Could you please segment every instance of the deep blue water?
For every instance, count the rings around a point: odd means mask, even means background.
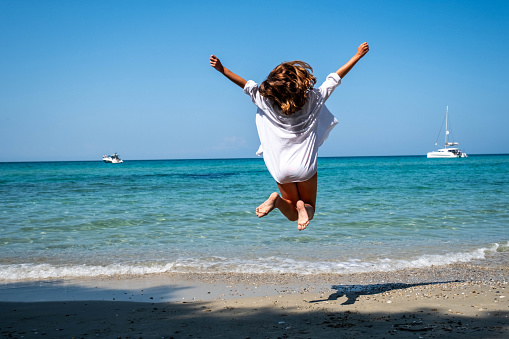
[[[126,161],[122,164],[89,162],[0,163],[0,281],[53,277],[140,274],[167,272],[269,272],[324,273],[362,272],[437,265],[483,258],[498,251],[507,251],[509,236],[509,156],[498,155],[451,159],[428,159],[421,157],[320,158],[317,212],[306,231],[298,232],[296,222],[289,222],[276,210],[264,218],[257,218],[254,211],[277,187],[260,159],[137,161]]]

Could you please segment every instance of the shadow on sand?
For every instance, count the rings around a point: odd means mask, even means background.
[[[508,316],[509,312],[500,310],[489,312],[474,312],[469,315],[452,314],[444,307],[431,308],[410,304],[384,311],[371,309],[368,302],[356,301],[360,295],[372,295],[394,290],[438,283],[416,284],[335,285],[336,292],[323,300],[306,301],[300,298],[285,304],[285,296],[268,302],[262,297],[256,298],[207,301],[171,302],[144,302],[109,300],[46,301],[40,302],[0,302],[0,337],[27,338],[144,338],[346,338],[425,338],[433,337],[456,338],[507,338],[509,334]],[[175,286],[168,286],[168,289],[144,290],[156,299],[157,293],[173,294]],[[333,302],[341,296],[347,296],[348,300],[341,304]],[[126,295],[130,290],[117,289],[114,295]],[[76,292],[81,296],[92,292],[88,289]]]
[[[436,282],[416,283],[412,284],[396,283],[375,284],[365,285],[333,285],[331,288],[337,291],[331,294],[327,299],[315,300],[309,302],[314,303],[326,301],[333,301],[344,296],[348,299],[340,305],[353,305],[361,295],[374,295],[395,290],[404,289],[419,286],[439,284],[455,282],[460,282],[457,280],[453,281]]]

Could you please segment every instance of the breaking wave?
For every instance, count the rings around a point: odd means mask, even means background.
[[[501,247],[506,249],[507,245],[494,244],[489,248],[480,248],[470,252],[451,253],[436,255],[424,255],[408,260],[387,258],[370,261],[363,261],[356,259],[345,261],[300,261],[287,258],[273,257],[250,259],[227,258],[214,256],[202,258],[194,258],[180,259],[166,263],[146,262],[131,264],[118,263],[107,265],[90,265],[86,264],[78,265],[22,264],[0,265],[0,282],[69,278],[81,278],[105,276],[110,277],[121,277],[171,273],[243,273],[247,274],[278,273],[315,274],[340,274],[395,271],[405,269],[424,268],[434,266],[438,266],[484,259],[487,253],[499,252]]]

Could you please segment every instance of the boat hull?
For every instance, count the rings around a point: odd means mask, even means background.
[[[430,152],[428,153],[427,154],[427,158],[456,158],[461,157],[448,152]]]
[[[427,158],[455,158],[468,157],[467,154],[462,152],[458,149],[443,149],[441,150],[429,152],[427,154]]]
[[[123,160],[120,159],[116,153],[115,154],[110,156],[104,155],[103,156],[103,161],[106,163],[123,163]]]

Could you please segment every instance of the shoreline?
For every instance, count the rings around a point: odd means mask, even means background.
[[[109,277],[121,279],[129,279],[136,276],[140,277],[210,275],[226,276],[231,274],[236,275],[268,276],[272,275],[333,276],[349,276],[376,275],[380,272],[394,272],[433,269],[439,267],[453,267],[467,264],[477,267],[488,267],[492,268],[509,266],[508,244],[506,240],[501,243],[494,243],[488,246],[476,248],[467,251],[453,252],[431,255],[424,254],[408,259],[408,257],[388,259],[379,259],[367,258],[363,261],[358,259],[352,259],[341,262],[324,258],[319,262],[278,257],[252,259],[212,257],[203,259],[184,258],[181,263],[177,260],[159,263],[142,262],[138,263],[126,263],[121,260],[116,263],[86,263],[87,259],[80,261],[74,260],[67,265],[60,261],[34,264],[26,263],[3,265],[0,274],[0,284],[15,282],[46,281],[57,280],[103,279]]]
[[[334,286],[341,286],[345,289],[352,288],[365,290],[396,287],[401,288],[452,283],[488,284],[495,283],[503,284],[509,282],[509,255],[504,255],[496,262],[486,260],[470,263],[461,263],[423,268],[405,269],[396,271],[380,272],[337,274],[325,273],[321,274],[269,273],[164,273],[141,275],[83,277],[0,282],[0,302],[30,302],[91,300],[105,300],[151,302],[176,302],[182,300],[195,300],[206,301],[244,297],[277,294],[283,291],[290,294],[312,289],[325,293],[332,290]]]
[[[124,337],[191,338],[268,338],[371,337],[375,338],[394,337],[500,338],[509,336],[509,265],[499,265],[488,267],[472,264],[456,264],[445,266],[398,271],[340,275],[325,274],[304,276],[296,274],[164,274],[143,277],[54,280],[4,283],[0,285],[0,335],[7,337],[35,338],[43,334],[53,338]]]

